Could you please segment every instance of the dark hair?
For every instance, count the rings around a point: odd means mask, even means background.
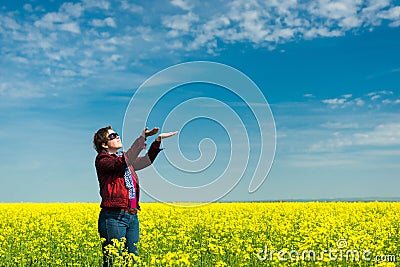
[[[111,130],[112,128],[111,126],[107,126],[107,127],[102,128],[97,131],[94,136],[93,143],[95,149],[98,153],[105,152],[106,152],[106,150],[102,145],[107,143],[109,139],[108,138],[108,130]]]

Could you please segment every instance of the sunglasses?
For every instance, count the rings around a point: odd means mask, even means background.
[[[115,133],[112,133],[108,135],[109,141],[113,140],[119,136],[118,133],[114,132]]]

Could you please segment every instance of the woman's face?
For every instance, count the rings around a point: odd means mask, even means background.
[[[113,152],[113,153],[117,151],[118,149],[122,148],[122,145],[120,137],[114,130],[110,129],[109,131],[108,129],[108,136],[109,140],[107,142],[107,149],[109,152]]]

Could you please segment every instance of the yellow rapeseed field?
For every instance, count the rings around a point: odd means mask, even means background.
[[[157,203],[143,203],[139,216],[141,231],[139,250],[138,266],[376,266],[396,266],[400,261],[400,203],[322,203],[216,203],[194,208],[185,208]],[[102,266],[101,243],[97,231],[97,217],[100,210],[99,204],[78,203],[68,204],[29,204],[0,204],[0,266]],[[115,253],[118,255],[117,247],[122,245],[116,243]],[[120,257],[128,256],[124,251]],[[116,261],[117,267],[123,261]]]

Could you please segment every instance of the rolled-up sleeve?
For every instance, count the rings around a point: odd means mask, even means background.
[[[161,141],[154,141],[151,146],[148,152],[148,155],[151,162],[154,162],[155,159],[159,153],[159,152],[163,150],[164,149],[160,149],[160,147]]]

